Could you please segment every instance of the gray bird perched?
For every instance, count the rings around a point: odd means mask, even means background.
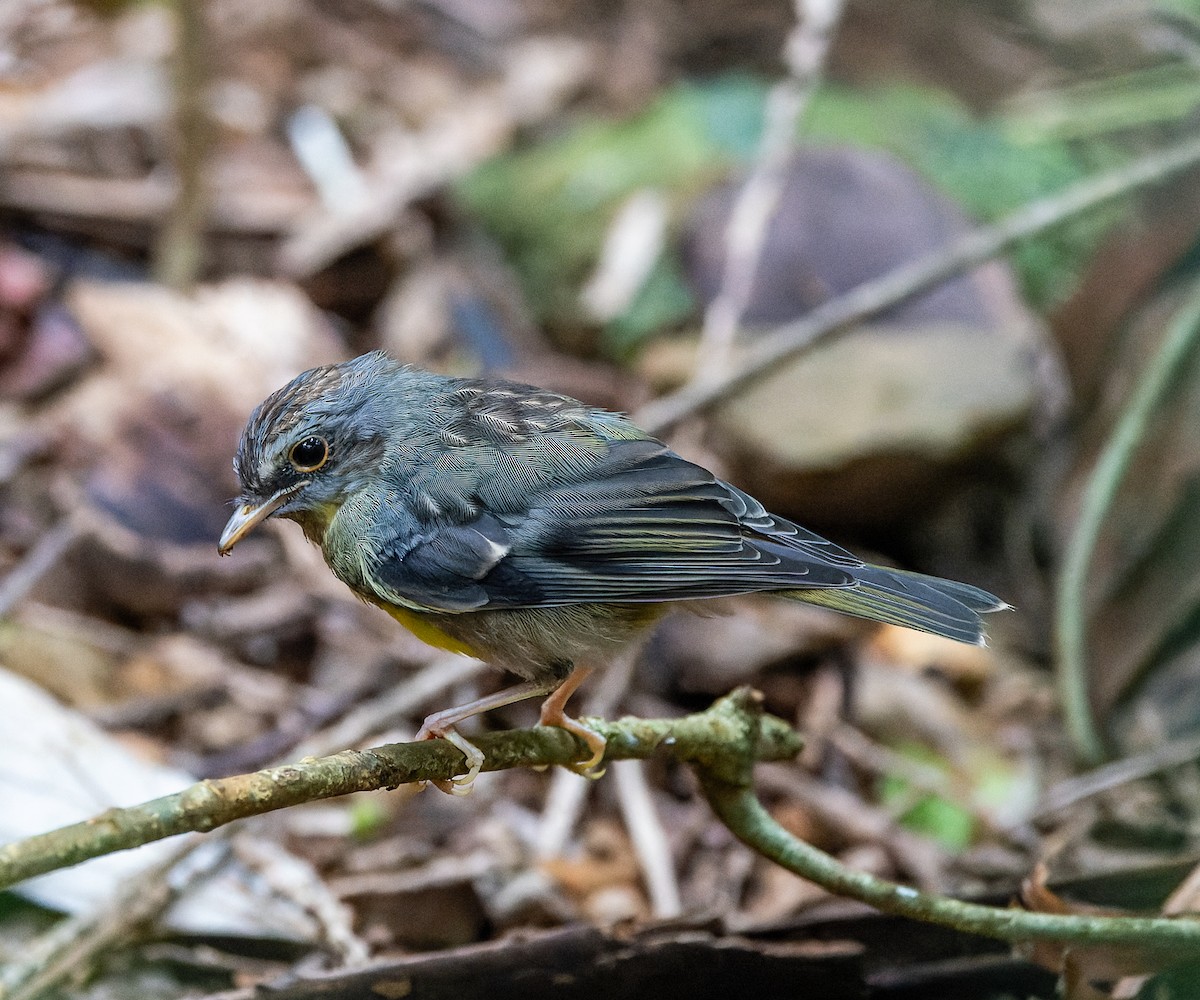
[[[583,770],[600,763],[605,739],[564,713],[565,702],[580,683],[676,602],[762,592],[973,644],[985,641],[980,614],[1005,608],[1004,602],[971,585],[868,564],[821,537],[765,510],[757,500],[678,455],[623,417],[538,388],[496,379],[451,378],[423,371],[374,352],[347,362],[307,370],[258,405],[244,431],[234,464],[243,490],[218,545],[222,555],[268,516],[293,519],[321,549],[332,572],[362,599],[380,607],[434,646],[479,657],[521,676],[524,683],[425,719],[420,738],[446,737],[463,751],[469,769],[455,787],[468,789],[484,758],[453,726],[469,716],[526,698],[547,694],[540,720],[579,735],[593,751]]]

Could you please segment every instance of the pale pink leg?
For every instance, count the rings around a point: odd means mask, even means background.
[[[591,777],[599,777],[592,769],[603,759],[606,748],[606,740],[604,736],[565,714],[565,705],[577,688],[594,672],[594,668],[581,668],[575,669],[561,685],[554,690],[542,705],[540,713],[540,724],[562,728],[582,739],[592,751],[592,756],[584,762],[569,766],[577,773]]]
[[[433,784],[444,792],[457,795],[465,795],[470,793],[475,778],[481,770],[485,757],[477,747],[456,731],[455,724],[475,715],[547,693],[551,688],[544,683],[528,681],[465,704],[430,715],[424,721],[414,739],[421,740],[441,738],[445,739],[462,752],[468,766],[467,772],[448,781],[434,780]]]

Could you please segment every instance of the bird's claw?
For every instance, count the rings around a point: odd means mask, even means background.
[[[467,772],[448,779],[429,779],[421,785],[430,784],[447,794],[455,796],[464,796],[472,793],[475,779],[481,771],[485,758],[484,753],[452,727],[431,726],[427,720],[415,736],[416,741],[432,739],[444,739],[463,754],[467,767]]]
[[[605,768],[599,766],[604,758],[607,746],[607,739],[598,732],[579,721],[568,716],[560,710],[555,711],[553,707],[548,711],[544,707],[539,720],[541,725],[552,726],[564,729],[584,742],[592,752],[591,757],[584,761],[563,765],[569,770],[591,780],[597,780],[605,774]]]

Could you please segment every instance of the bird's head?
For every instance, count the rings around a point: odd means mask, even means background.
[[[331,518],[346,498],[369,483],[378,470],[386,447],[389,386],[404,369],[385,355],[377,351],[348,362],[310,369],[267,397],[253,412],[241,438],[234,464],[241,488],[235,509],[220,538],[218,550],[222,556],[262,522],[273,515],[298,521],[312,540],[320,541]]]

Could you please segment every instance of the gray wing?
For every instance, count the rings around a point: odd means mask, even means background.
[[[382,598],[414,608],[454,612],[491,608],[523,608],[588,603],[635,603],[706,598],[758,591],[851,588],[863,561],[805,529],[767,513],[757,501],[651,439],[612,441],[589,469],[580,472],[569,484],[551,485],[549,478],[531,490],[528,479],[493,484],[469,516],[435,518],[404,537],[387,539],[374,550],[377,562],[371,575]]]

